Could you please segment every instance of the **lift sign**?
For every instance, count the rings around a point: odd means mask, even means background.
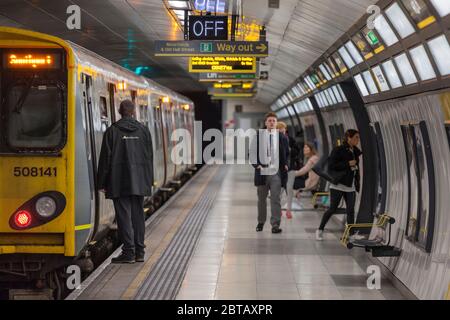
[[[189,40],[228,40],[228,17],[218,16],[189,16]]]

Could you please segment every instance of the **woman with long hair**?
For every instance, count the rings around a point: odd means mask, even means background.
[[[354,211],[356,192],[359,192],[359,158],[362,153],[357,146],[360,140],[359,131],[352,129],[346,131],[343,144],[334,148],[329,158],[329,168],[334,171],[341,172],[346,172],[336,184],[330,184],[330,207],[324,214],[320,225],[316,233],[316,240],[321,241],[323,240],[323,232],[326,224],[332,216],[337,210],[342,198],[344,198],[346,204],[347,224],[354,224]]]
[[[287,218],[292,217],[292,205],[294,189],[295,177],[308,177],[302,182],[304,182],[300,187],[301,190],[304,191],[314,190],[317,186],[319,182],[320,178],[317,174],[312,171],[312,169],[319,160],[315,146],[311,143],[307,142],[304,144],[303,153],[305,157],[306,164],[298,170],[293,171],[293,175],[288,178],[287,191],[287,207],[286,214]]]

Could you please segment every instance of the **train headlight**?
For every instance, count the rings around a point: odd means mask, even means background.
[[[44,197],[39,198],[36,202],[35,208],[37,213],[42,217],[44,218],[48,218],[55,214],[57,209],[55,200],[53,198],[46,196],[42,196]]]

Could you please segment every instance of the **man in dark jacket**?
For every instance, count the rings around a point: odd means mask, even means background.
[[[255,169],[254,183],[257,188],[258,200],[258,224],[255,231],[259,232],[262,231],[267,218],[267,197],[270,190],[271,208],[271,217],[272,233],[281,233],[282,229],[280,228],[281,218],[281,189],[282,185],[286,185],[288,166],[288,160],[289,148],[287,139],[284,138],[281,133],[276,130],[277,122],[277,116],[273,113],[268,113],[265,118],[265,130],[261,130],[253,140],[252,143],[251,152],[254,153],[253,158],[252,165]],[[267,157],[270,161],[274,160],[278,163],[267,163],[266,159],[262,159],[260,155],[267,155],[271,154]],[[272,138],[277,138],[278,144],[274,142]],[[265,142],[260,139],[266,135]]]
[[[144,236],[145,232],[145,223],[143,205],[144,196],[151,196],[153,177],[153,161],[151,135],[149,129],[134,119],[135,115],[135,105],[129,100],[124,100],[121,104],[119,109],[122,119],[107,129],[104,135],[99,162],[98,175],[98,185],[100,190],[106,193],[106,198],[113,200],[115,209],[119,236],[123,244],[122,254],[112,259],[112,263],[126,263],[143,262],[145,254]]]

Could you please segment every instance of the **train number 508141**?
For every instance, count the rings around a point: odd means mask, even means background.
[[[14,167],[13,173],[15,177],[56,177],[57,175],[57,168],[55,167]]]

